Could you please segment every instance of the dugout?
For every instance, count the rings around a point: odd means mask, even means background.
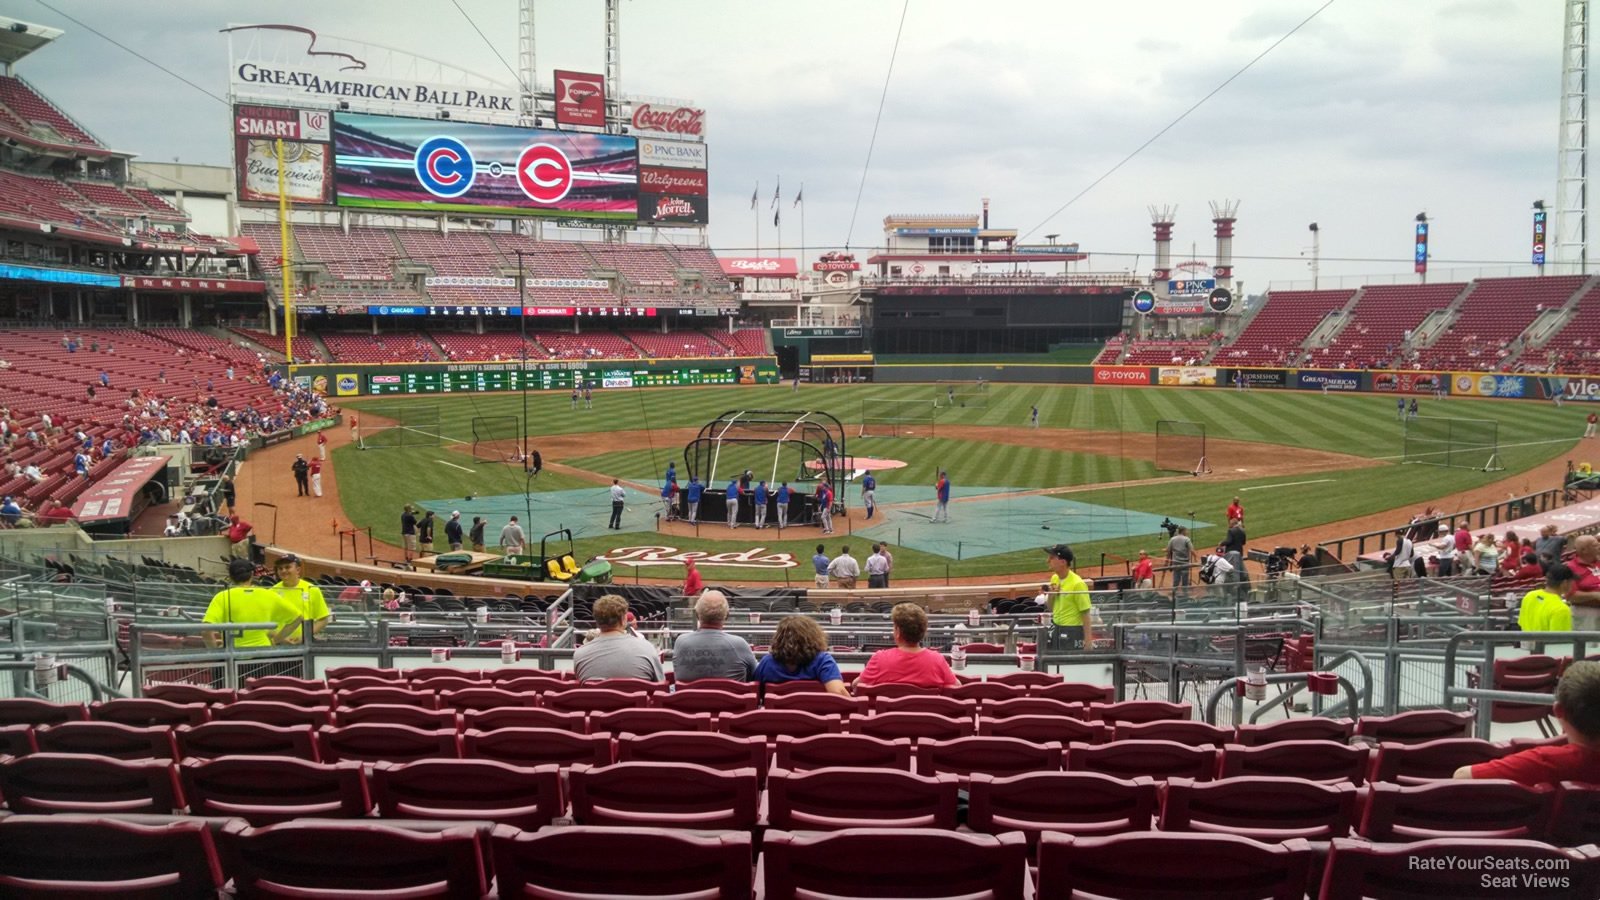
[[[754,524],[753,490],[758,481],[766,480],[770,495],[787,481],[791,492],[788,520],[793,525],[817,520],[816,489],[823,481],[832,485],[835,493],[834,510],[841,513],[844,508],[842,485],[845,477],[840,461],[848,458],[844,425],[831,414],[815,411],[729,410],[706,424],[684,448],[685,476],[675,502],[678,515],[687,515],[687,498],[682,489],[695,476],[706,488],[699,507],[698,522],[727,522],[727,482],[750,471],[752,493],[741,492],[737,523]],[[776,498],[769,495],[767,523],[777,523]]]

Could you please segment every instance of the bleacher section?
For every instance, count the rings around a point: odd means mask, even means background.
[[[723,330],[706,330],[711,337],[733,351],[734,355],[750,357],[773,355],[769,342],[768,330],[762,328],[742,328],[731,331]]]
[[[1118,334],[1109,340],[1092,361],[1093,365],[1112,365],[1118,361],[1126,344],[1126,334]]]
[[[436,276],[470,278],[499,277],[501,262],[499,255],[485,234],[474,232],[458,232],[447,235],[416,229],[396,229],[395,235],[407,260],[429,267]],[[463,286],[459,285],[427,284],[426,293],[437,303],[471,305],[516,305],[519,298],[516,286],[490,285]]]
[[[101,149],[102,145],[66,115],[19,78],[8,76],[0,76],[0,103],[12,114],[9,118],[14,121],[19,120],[35,127],[43,126],[53,131],[66,143]],[[32,134],[32,129],[24,129],[28,133]]]
[[[1513,344],[1541,311],[1563,306],[1584,283],[1584,276],[1551,276],[1545,277],[1485,279],[1475,282],[1461,304],[1458,316],[1431,345],[1418,351],[1411,361],[1416,367],[1426,370],[1470,370],[1489,371],[1503,368],[1516,350]]]
[[[1212,361],[1219,365],[1236,366],[1279,366],[1287,364],[1297,355],[1308,336],[1327,315],[1347,304],[1354,294],[1355,290],[1329,290],[1325,291],[1282,291],[1269,293],[1252,321],[1234,341],[1215,355]]]
[[[1600,374],[1600,284],[1596,284],[1580,296],[1574,313],[1564,326],[1539,349],[1529,351],[1520,359],[1518,368],[1525,371],[1556,371],[1580,374]]]
[[[1124,363],[1131,365],[1191,365],[1200,363],[1211,350],[1214,345],[1209,339],[1180,341],[1138,341],[1130,345]]]
[[[347,235],[340,228],[331,226],[297,225],[293,228],[295,241],[305,262],[325,264],[332,279],[343,281],[393,281],[392,260],[400,254],[388,232],[380,229],[352,228]]]
[[[606,332],[590,332],[579,334],[543,331],[531,336],[548,351],[552,359],[581,359],[592,358],[619,359],[642,358],[640,350],[619,334]]]
[[[661,248],[638,245],[590,244],[584,247],[595,260],[599,269],[618,272],[627,282],[636,285],[671,286],[676,283],[676,266],[674,260]]]
[[[469,360],[490,361],[521,360],[524,352],[524,343],[519,334],[469,334],[445,332],[432,332],[430,336],[444,349],[451,360]],[[528,359],[548,359],[548,353],[531,339],[526,344],[526,355]]]
[[[1313,351],[1311,364],[1329,368],[1379,368],[1397,356],[1408,333],[1416,328],[1430,313],[1447,307],[1466,286],[1464,282],[1451,282],[1423,285],[1373,285],[1365,287],[1346,326],[1328,346]]]
[[[369,363],[420,361],[434,361],[440,358],[425,336],[402,334],[375,335],[332,332],[318,332],[317,336],[327,348],[335,361]]]
[[[630,342],[638,346],[648,358],[713,357],[733,355],[726,346],[703,334],[692,331],[678,331],[667,333],[640,331],[628,331],[623,334]]]

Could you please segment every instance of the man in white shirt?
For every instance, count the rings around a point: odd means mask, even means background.
[[[1456,549],[1454,536],[1446,522],[1439,525],[1438,538],[1431,543],[1435,549],[1438,568],[1437,573],[1439,577],[1448,577],[1455,574]]]
[[[614,530],[621,530],[621,518],[625,503],[626,494],[618,479],[614,479],[609,490],[611,502],[611,516],[607,527]]]
[[[507,524],[502,530],[499,542],[505,555],[520,555],[526,543],[526,538],[523,530],[518,521],[517,517],[512,516]]]
[[[889,567],[888,561],[883,555],[880,545],[874,544],[872,548],[872,552],[866,560],[866,569],[869,581],[868,588],[887,588],[887,575]]]
[[[1397,543],[1392,555],[1390,569],[1394,578],[1409,578],[1415,575],[1413,563],[1415,549],[1412,541],[1403,529],[1397,532]]]
[[[31,463],[23,468],[22,475],[35,483],[43,482],[44,476],[36,463]]]
[[[845,589],[854,589],[860,573],[860,565],[850,554],[848,545],[842,547],[841,553],[830,561],[828,569],[828,574],[838,587]]]

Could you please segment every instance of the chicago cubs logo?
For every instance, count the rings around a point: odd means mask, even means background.
[[[414,166],[419,181],[428,192],[442,198],[459,197],[471,188],[475,174],[474,160],[468,148],[459,140],[446,136],[435,136],[426,140],[419,145],[414,158]]]
[[[573,187],[573,170],[570,160],[560,149],[550,144],[538,143],[526,147],[519,156],[516,168],[516,178],[521,189],[531,200],[541,204],[553,204],[563,199]]]

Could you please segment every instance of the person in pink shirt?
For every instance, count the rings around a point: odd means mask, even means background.
[[[1465,522],[1463,522],[1456,531],[1454,537],[1456,550],[1458,554],[1471,552],[1473,545],[1473,537]]]
[[[917,604],[905,602],[892,607],[891,616],[896,647],[876,651],[855,683],[858,688],[882,684],[908,684],[927,688],[954,687],[958,682],[944,657],[937,652],[923,648],[921,644],[927,630],[928,620],[926,612]]]

